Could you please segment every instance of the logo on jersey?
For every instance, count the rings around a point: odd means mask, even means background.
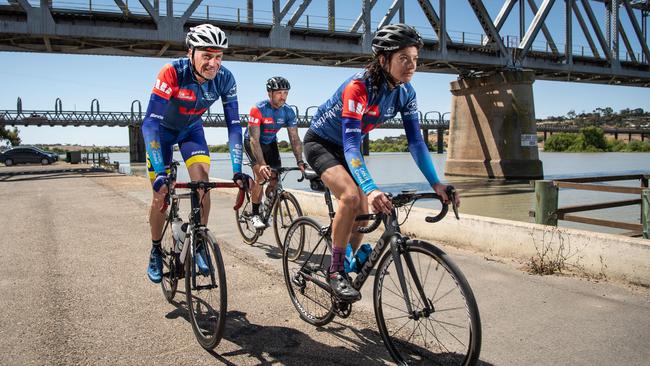
[[[356,169],[355,168],[354,173],[359,183],[362,184],[369,180],[370,178],[370,176],[366,168],[359,168],[361,169]]]
[[[359,128],[346,128],[345,131],[345,133],[361,133],[361,129]]]
[[[230,122],[232,123],[230,124],[234,125],[238,125],[240,124],[240,120],[234,120]]]
[[[320,128],[327,120],[331,118],[335,118],[338,112],[342,110],[342,105],[340,99],[336,104],[329,109],[324,112],[316,121],[312,122],[312,127],[316,129]],[[320,108],[319,111],[320,113]]]
[[[284,124],[285,122],[283,118],[278,118],[276,121],[277,124]]]
[[[189,101],[195,101],[196,99],[196,97],[193,91],[188,89],[180,89],[176,97],[179,99]]]
[[[163,116],[153,113],[151,113],[150,116],[152,118],[163,120]]]
[[[160,148],[160,144],[159,142],[154,140],[150,142],[150,147],[153,149],[158,149]]]
[[[203,95],[204,99],[208,101],[212,101],[216,99],[216,95],[214,93],[208,92],[204,92]]]
[[[416,100],[412,100],[406,107],[407,111],[401,113],[404,115],[409,115],[416,114],[417,112],[417,104]]]
[[[350,99],[349,101],[348,99],[348,110],[351,112],[359,114],[363,114],[363,104]]]
[[[386,111],[384,115],[384,117],[391,118],[395,116],[395,111],[394,107],[390,106]]]
[[[253,117],[252,119],[251,117],[249,123],[254,125],[258,125],[260,123],[260,119],[258,118]]]
[[[417,110],[417,104],[416,100],[412,100],[407,106],[407,108],[409,111],[413,111]]]
[[[157,89],[168,95],[171,95],[172,91],[172,88],[165,82],[164,82],[159,79],[156,80],[155,89]]]
[[[227,96],[228,97],[236,97],[237,95],[237,86],[235,85],[228,91]]]
[[[362,165],[362,163],[360,159],[354,158],[350,160],[350,164],[353,168],[357,168]]]
[[[204,150],[199,150],[195,151],[192,151],[190,155],[192,156],[197,155],[206,155],[206,151]]]

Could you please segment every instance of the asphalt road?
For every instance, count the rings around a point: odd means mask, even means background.
[[[227,268],[228,298],[227,328],[223,340],[213,353],[203,350],[195,340],[186,313],[183,293],[178,294],[174,303],[165,302],[159,286],[151,284],[145,275],[149,249],[148,216],[149,185],[144,178],[81,169],[67,171],[68,165],[60,164],[46,167],[0,167],[0,221],[3,229],[0,250],[0,365],[70,365],[75,364],[112,365],[158,364],[191,365],[212,364],[247,365],[270,364],[297,365],[372,365],[392,362],[376,329],[369,291],[350,316],[318,329],[300,320],[286,293],[279,257],[270,229],[253,247],[241,243],[234,224],[232,196],[214,193],[210,227],[219,239]],[[578,277],[556,276],[543,277],[526,274],[519,263],[443,246],[465,273],[477,297],[483,324],[483,344],[481,358],[484,365],[646,365],[650,355],[650,290]]]

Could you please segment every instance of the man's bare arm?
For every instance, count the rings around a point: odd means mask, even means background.
[[[253,125],[248,126],[249,132],[250,143],[253,154],[257,164],[266,165],[260,143],[259,141],[260,137],[260,127]]]
[[[293,152],[297,162],[303,160],[303,150],[302,143],[299,137],[298,132],[298,127],[287,127],[289,138]]]

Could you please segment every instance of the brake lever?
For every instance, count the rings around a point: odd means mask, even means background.
[[[451,203],[454,214],[457,220],[459,220],[459,217],[458,208],[456,204],[456,196],[457,192],[453,186],[449,185],[448,187],[447,185],[446,191],[448,198]]]

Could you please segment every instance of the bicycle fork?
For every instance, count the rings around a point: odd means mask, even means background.
[[[394,235],[391,239],[390,246],[400,285],[410,319],[417,320],[421,317],[427,317],[435,311],[433,304],[427,298],[420,280],[416,273],[415,265],[409,251],[405,250],[407,244],[408,238],[398,235]],[[415,311],[413,308],[409,293],[406,274],[401,259],[404,256],[404,261],[416,288],[417,292],[421,299],[424,306],[423,310]]]

